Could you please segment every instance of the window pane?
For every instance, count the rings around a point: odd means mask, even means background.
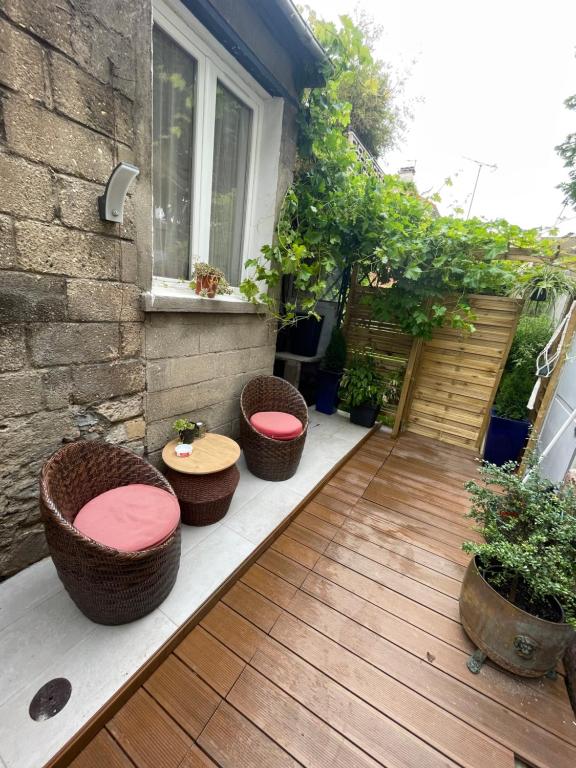
[[[187,279],[189,275],[192,191],[193,133],[196,75],[196,62],[166,34],[155,25],[153,32],[153,189],[154,223],[153,228],[154,274],[158,276]]]
[[[252,111],[219,82],[217,88],[210,232],[210,247],[209,262],[223,270],[230,284],[237,287],[240,283],[242,266],[242,250],[245,213]]]

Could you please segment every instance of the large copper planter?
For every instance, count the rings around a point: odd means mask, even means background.
[[[546,674],[553,674],[574,632],[568,624],[549,621],[538,618],[516,607],[497,592],[485,581],[478,568],[477,557],[470,561],[463,582],[459,600],[461,621],[466,632],[479,651],[473,656],[468,665],[471,671],[478,672],[486,656],[503,668],[515,674],[527,677],[540,677]]]

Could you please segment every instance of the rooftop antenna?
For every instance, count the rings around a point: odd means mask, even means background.
[[[473,159],[468,157],[463,158],[478,165],[478,169],[467,213],[466,220],[469,219],[477,188],[481,172],[484,167],[490,168],[493,170],[497,170],[497,165],[487,163]]]

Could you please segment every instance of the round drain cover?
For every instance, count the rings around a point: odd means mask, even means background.
[[[70,697],[72,690],[71,682],[64,678],[57,678],[48,682],[40,688],[33,698],[30,704],[29,711],[30,717],[36,721],[41,721],[49,719],[59,713],[66,705]]]

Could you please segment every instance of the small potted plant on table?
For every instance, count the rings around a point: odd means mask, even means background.
[[[218,268],[203,262],[199,262],[194,265],[193,279],[190,285],[195,289],[196,294],[203,297],[213,298],[218,294],[229,294],[232,292],[223,272]]]
[[[552,676],[576,627],[576,497],[572,488],[556,488],[533,468],[524,480],[513,472],[513,463],[499,467],[485,463],[480,472],[483,483],[470,482],[466,486],[472,497],[472,508],[469,514],[478,524],[485,543],[464,542],[463,549],[474,555],[465,574],[460,595],[460,614],[464,629],[478,649],[468,662],[469,669],[477,674],[487,657],[510,672],[527,677]]]
[[[191,445],[196,435],[196,423],[183,418],[175,421],[172,425],[172,429],[177,432],[182,443]]]
[[[350,421],[355,424],[368,427],[373,426],[379,413],[383,388],[383,379],[376,371],[373,357],[367,353],[355,355],[343,375],[340,390],[340,395],[350,408]]]
[[[334,327],[320,368],[317,375],[316,386],[316,410],[326,414],[333,414],[337,406],[338,392],[346,361],[346,341],[342,330],[338,327]]]

